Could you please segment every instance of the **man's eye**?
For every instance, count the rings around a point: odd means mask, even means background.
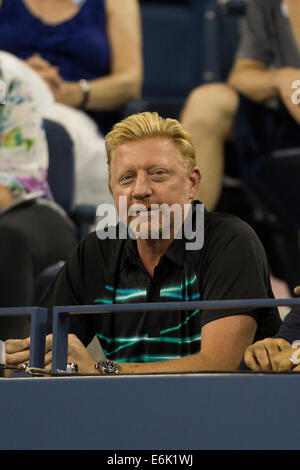
[[[133,176],[131,175],[125,175],[121,177],[119,181],[121,182],[119,183],[127,183],[132,180]]]
[[[167,175],[167,171],[165,170],[154,170],[152,173],[152,175],[157,176],[165,176]]]

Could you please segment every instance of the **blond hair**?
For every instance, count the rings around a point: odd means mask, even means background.
[[[189,176],[196,165],[195,152],[191,137],[187,131],[183,127],[178,120],[169,118],[165,119],[160,116],[155,112],[145,112],[132,115],[114,125],[113,129],[105,136],[105,142],[107,157],[107,161],[110,177],[110,171],[113,153],[117,147],[123,144],[139,140],[158,137],[169,139],[175,144],[179,151],[183,162],[186,173]]]

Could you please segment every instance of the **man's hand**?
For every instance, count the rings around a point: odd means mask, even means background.
[[[29,363],[29,358],[30,350],[29,352],[30,344],[30,337],[22,340],[8,340],[5,342],[6,350],[6,365],[15,367],[19,367],[24,363]]]
[[[295,90],[292,86],[292,83],[297,80],[300,80],[300,69],[293,68],[289,67],[285,67],[277,70],[273,72],[274,84],[277,89],[280,96],[286,108],[290,114],[300,126],[300,104],[294,104],[292,100],[292,96]]]
[[[292,356],[295,351],[288,342],[283,339],[277,338],[268,338],[257,342],[247,348],[244,357],[244,361],[249,368],[256,371],[277,371],[300,370],[299,365],[295,368],[288,358]]]
[[[78,365],[78,371],[85,373],[96,373],[95,366],[96,361],[94,360],[80,340],[75,335],[71,334],[68,337],[68,357],[67,362],[76,362]],[[23,340],[8,340],[5,342],[6,346],[6,365],[20,367],[24,363],[28,363],[30,354],[30,337]],[[53,334],[46,336],[45,359],[45,368],[51,371],[52,363],[52,348]]]
[[[92,374],[96,373],[95,364],[96,362],[76,335],[72,334],[68,334],[68,363],[74,362],[78,364],[78,372],[88,373],[92,373]]]

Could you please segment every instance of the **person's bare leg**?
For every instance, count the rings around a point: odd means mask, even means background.
[[[234,123],[239,103],[239,95],[229,86],[222,83],[215,83],[217,84],[204,85],[197,88],[190,93],[181,114],[181,121],[186,130],[191,134],[196,150],[197,167],[199,167],[202,177],[199,192],[197,196],[205,205],[208,210],[213,210],[218,202],[222,188],[224,172],[224,143],[232,137],[233,133]]]

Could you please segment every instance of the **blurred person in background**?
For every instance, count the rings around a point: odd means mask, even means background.
[[[75,144],[76,174],[76,202],[96,204],[111,201],[110,195],[107,189],[107,171],[105,161],[105,151],[103,135],[106,131],[105,127],[110,115],[106,113],[119,109],[129,100],[140,97],[142,78],[142,60],[140,14],[137,0],[123,0],[119,2],[114,0],[2,0],[0,11],[0,50],[8,52],[25,61],[36,73],[40,75],[48,86],[49,101],[53,101],[44,113],[44,117],[56,120],[67,128]]]
[[[271,2],[263,0],[252,0],[248,2],[246,15],[242,23],[241,38],[232,70],[226,83],[218,83],[201,86],[192,91],[187,100],[181,116],[183,125],[191,134],[196,148],[197,164],[200,168],[203,176],[198,197],[209,210],[213,210],[217,204],[221,193],[224,173],[224,145],[226,141],[235,141],[237,118],[241,118],[242,104],[248,113],[246,126],[247,138],[245,142],[258,154],[269,154],[274,149],[300,146],[300,105],[293,103],[292,96],[298,90],[292,89],[292,83],[300,78],[300,3],[292,0],[275,0]],[[243,156],[243,148],[239,147],[239,158]]]
[[[0,286],[0,307],[10,307],[29,306],[34,303],[35,283],[40,272],[50,265],[66,259],[77,240],[73,226],[62,208],[53,201],[47,179],[48,163],[48,150],[40,106],[35,99],[32,83],[30,79],[32,72],[24,62],[6,55],[0,55],[1,87],[2,92],[0,110]],[[28,321],[17,318],[0,316],[0,340],[14,337],[19,337],[28,334]]]

